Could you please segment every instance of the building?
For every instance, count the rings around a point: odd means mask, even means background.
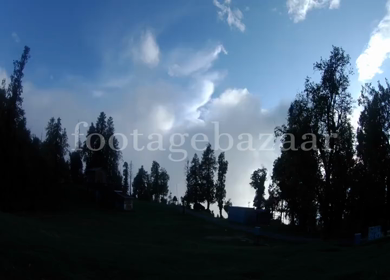
[[[229,206],[228,221],[231,222],[246,225],[267,225],[270,223],[272,215],[267,211],[259,209],[259,210],[252,208],[243,207],[231,206],[230,208]]]
[[[115,208],[120,210],[129,211],[133,210],[133,198],[126,194],[123,194],[123,192],[118,190],[115,190],[116,197],[115,198]]]

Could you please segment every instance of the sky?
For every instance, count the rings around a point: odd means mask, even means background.
[[[364,83],[384,82],[390,69],[390,1],[384,0],[198,0],[134,1],[118,0],[74,1],[14,0],[3,2],[0,20],[0,79],[7,78],[12,71],[12,60],[19,58],[25,44],[31,48],[31,58],[25,72],[23,106],[26,112],[28,126],[36,136],[44,136],[46,123],[52,117],[60,117],[67,130],[71,149],[75,144],[74,130],[78,122],[94,122],[101,111],[114,118],[116,131],[129,137],[129,146],[123,150],[123,161],[133,162],[134,174],[142,164],[149,170],[152,160],[157,160],[171,175],[170,189],[174,195],[182,196],[185,190],[184,171],[185,160],[179,161],[185,151],[190,159],[196,151],[199,155],[206,142],[198,143],[198,150],[193,149],[190,138],[198,133],[204,133],[213,145],[216,138],[216,122],[220,133],[227,133],[234,138],[233,148],[226,151],[229,168],[227,176],[227,198],[231,198],[234,205],[246,206],[253,201],[254,192],[249,185],[250,174],[257,168],[266,167],[270,178],[273,163],[280,151],[277,146],[267,143],[267,136],[260,139],[259,134],[272,134],[275,127],[285,123],[288,106],[298,92],[302,92],[306,76],[316,77],[313,71],[313,63],[329,56],[333,45],[342,47],[350,56],[354,74],[351,78],[350,92],[356,100]],[[239,151],[236,145],[246,137],[242,133],[253,136],[255,151]],[[152,151],[146,149],[155,136],[151,133],[162,135],[164,151]],[[131,134],[136,128],[142,135],[138,144],[147,146],[143,151],[134,150]],[[174,134],[188,133],[189,137],[181,147],[172,148]],[[220,136],[220,149],[216,149],[217,156],[228,144],[228,136]],[[359,111],[357,106],[350,121],[356,126]],[[81,133],[88,129],[81,126]]]

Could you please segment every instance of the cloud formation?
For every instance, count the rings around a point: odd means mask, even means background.
[[[358,70],[359,74],[359,81],[364,82],[370,81],[377,74],[383,73],[381,67],[385,60],[389,58],[390,50],[390,1],[388,1],[386,5],[387,13],[372,33],[370,39],[366,48],[356,61],[356,66]]]
[[[187,76],[191,75],[195,73],[204,72],[210,69],[221,53],[227,55],[227,51],[225,49],[223,45],[220,44],[215,47],[201,50],[197,51],[186,49],[178,49],[172,52],[170,60],[171,60],[170,64],[168,68],[168,74],[171,76]]]
[[[152,68],[157,66],[159,64],[160,58],[160,50],[155,37],[153,33],[149,30],[146,30],[141,36],[138,46],[134,47],[133,50],[133,55],[135,59],[135,60],[139,60],[143,62],[145,64]]]
[[[243,13],[237,8],[236,8],[232,10],[230,6],[231,4],[231,0],[226,0],[222,3],[217,0],[213,0],[214,5],[218,8],[218,16],[221,20],[226,21],[231,28],[234,27],[241,31],[242,32],[244,32],[246,28],[245,24],[242,21],[243,17]]]
[[[27,115],[28,125],[36,135],[40,136],[51,117],[61,117],[68,133],[70,147],[73,148],[75,144],[74,131],[78,121],[94,122],[100,111],[104,110],[108,116],[114,117],[116,132],[125,134],[129,139],[128,147],[123,151],[123,160],[133,162],[134,174],[142,164],[148,170],[153,160],[158,161],[170,174],[170,191],[179,197],[185,193],[185,179],[183,173],[184,161],[176,162],[170,159],[180,159],[185,152],[190,160],[195,153],[201,154],[206,142],[198,143],[195,150],[191,144],[191,138],[198,133],[204,133],[213,145],[218,141],[219,147],[214,147],[217,155],[229,145],[229,139],[222,133],[227,133],[233,137],[233,147],[225,153],[230,165],[227,177],[227,196],[232,199],[234,204],[245,206],[253,200],[254,192],[249,184],[250,174],[256,169],[265,165],[271,174],[273,161],[280,152],[277,147],[268,151],[258,151],[266,139],[260,139],[259,134],[264,133],[273,134],[274,126],[284,123],[288,104],[281,104],[275,108],[263,109],[258,95],[252,94],[247,88],[237,88],[219,89],[219,83],[225,76],[224,72],[212,68],[217,60],[222,58],[221,53],[227,53],[222,44],[195,50],[174,49],[166,54],[180,67],[173,70],[175,75],[167,79],[162,78],[158,79],[148,71],[141,74],[134,72],[136,83],[115,83],[115,93],[118,98],[112,99],[113,104],[93,102],[86,102],[81,92],[85,92],[85,88],[72,82],[74,89],[40,89],[29,83],[25,83],[24,107]],[[143,135],[139,137],[138,145],[146,147],[154,138],[148,138],[153,133],[162,134],[165,151],[133,150],[131,134],[136,128]],[[253,151],[239,151],[236,145],[246,139],[243,133],[253,136]],[[179,137],[174,138],[175,145],[171,145],[174,134],[189,134],[184,144],[179,147]],[[93,81],[82,81],[77,83],[94,84]],[[215,122],[219,122],[219,131],[215,131]],[[81,126],[81,133],[85,133],[88,129]],[[106,80],[115,80],[115,73]],[[267,147],[272,148],[272,140]]]
[[[17,33],[13,32],[11,35],[15,42],[18,43],[20,42],[20,39]]]
[[[287,4],[288,12],[291,17],[295,23],[305,20],[307,14],[310,10],[315,9],[325,8],[334,9],[338,9],[340,6],[340,1],[342,0],[287,0]]]

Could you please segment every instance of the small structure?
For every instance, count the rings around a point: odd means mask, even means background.
[[[262,210],[261,209],[257,210],[252,208],[243,207],[231,206],[230,208],[229,206],[228,221],[230,222],[237,223],[245,225],[269,225],[271,219],[271,215],[268,211]]]
[[[116,197],[115,198],[115,208],[121,210],[125,211],[129,211],[133,210],[133,198],[126,194],[123,194],[123,192],[118,190],[115,190]]]

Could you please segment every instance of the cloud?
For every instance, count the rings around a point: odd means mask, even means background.
[[[340,5],[341,0],[332,0],[330,4],[329,9],[337,9],[341,6]]]
[[[330,9],[338,9],[340,6],[340,1],[342,0],[287,0],[287,4],[288,12],[291,17],[295,23],[305,20],[307,14],[310,10],[315,9],[325,8],[327,7]]]
[[[18,43],[20,42],[20,39],[17,33],[13,32],[11,35],[15,42]]]
[[[175,159],[182,157],[182,152],[186,152],[191,159],[195,152],[200,156],[202,152],[192,147],[191,138],[198,133],[203,133],[214,146],[217,141],[220,146],[216,151],[216,155],[229,145],[229,139],[221,133],[229,133],[233,138],[233,147],[225,153],[230,165],[227,177],[227,198],[232,198],[234,205],[247,206],[249,201],[253,201],[254,191],[249,185],[250,175],[255,169],[265,165],[271,174],[273,162],[279,153],[278,147],[272,149],[273,141],[268,144],[269,151],[258,151],[266,139],[260,139],[260,134],[273,135],[274,127],[284,123],[289,104],[280,104],[274,108],[263,108],[258,94],[254,94],[245,88],[220,88],[220,82],[226,77],[226,72],[217,70],[213,68],[218,58],[222,59],[221,53],[227,53],[221,44],[196,50],[176,49],[167,54],[168,65],[178,64],[181,68],[174,68],[174,77],[180,76],[181,79],[163,76],[159,78],[150,71],[133,71],[133,82],[104,82],[118,79],[117,73],[102,70],[106,75],[103,82],[85,81],[82,77],[68,81],[72,88],[54,88],[40,89],[29,83],[25,83],[24,103],[29,127],[39,137],[51,117],[61,117],[68,132],[70,149],[74,147],[75,139],[73,135],[76,125],[79,121],[94,122],[101,110],[114,118],[116,132],[125,134],[128,139],[128,146],[123,152],[123,160],[133,162],[134,174],[142,164],[148,170],[153,160],[158,161],[168,172],[171,178],[169,185],[173,195],[183,196],[186,187],[183,173],[184,161],[176,162],[171,160],[170,156]],[[254,151],[239,151],[236,146],[240,142],[239,137],[242,132],[252,136]],[[155,139],[149,138],[153,132],[162,134],[164,151],[147,151],[147,145]],[[114,93],[116,97],[105,103],[93,99],[92,95],[100,95],[99,91]],[[143,152],[133,149],[134,142],[131,133],[136,129],[143,135],[139,137],[138,147],[146,146]],[[172,138],[174,134],[188,135],[183,145],[178,146],[179,138]],[[216,133],[214,122],[218,122],[220,138]],[[115,88],[106,88],[98,84],[115,85]],[[87,129],[81,126],[81,133],[86,133]],[[197,147],[202,148],[206,143],[199,143]],[[86,97],[82,92],[93,93]],[[216,210],[215,204],[212,209]]]
[[[153,33],[149,30],[146,30],[141,36],[138,46],[134,47],[133,46],[132,52],[133,56],[136,61],[141,61],[145,64],[152,68],[157,66],[159,64],[160,58],[160,50],[155,37]]]
[[[196,51],[188,49],[178,49],[172,52],[170,60],[170,65],[168,68],[168,74],[171,76],[188,76],[200,72],[204,72],[210,69],[221,53],[227,55],[227,51],[225,49],[223,45],[220,44],[215,47],[211,49],[204,49],[200,51]]]
[[[213,0],[214,5],[219,9],[218,14],[219,18],[222,20],[226,20],[226,21],[230,27],[234,27],[241,31],[242,32],[244,32],[246,28],[245,24],[242,21],[243,17],[243,13],[237,8],[233,10],[230,8],[231,2],[231,0],[226,0],[222,3],[217,0]]]
[[[381,67],[385,60],[389,58],[390,50],[390,1],[386,3],[387,12],[386,16],[382,19],[378,25],[372,33],[370,39],[366,48],[356,61],[356,65],[359,73],[359,81],[364,82],[371,80],[377,74],[383,73]]]

